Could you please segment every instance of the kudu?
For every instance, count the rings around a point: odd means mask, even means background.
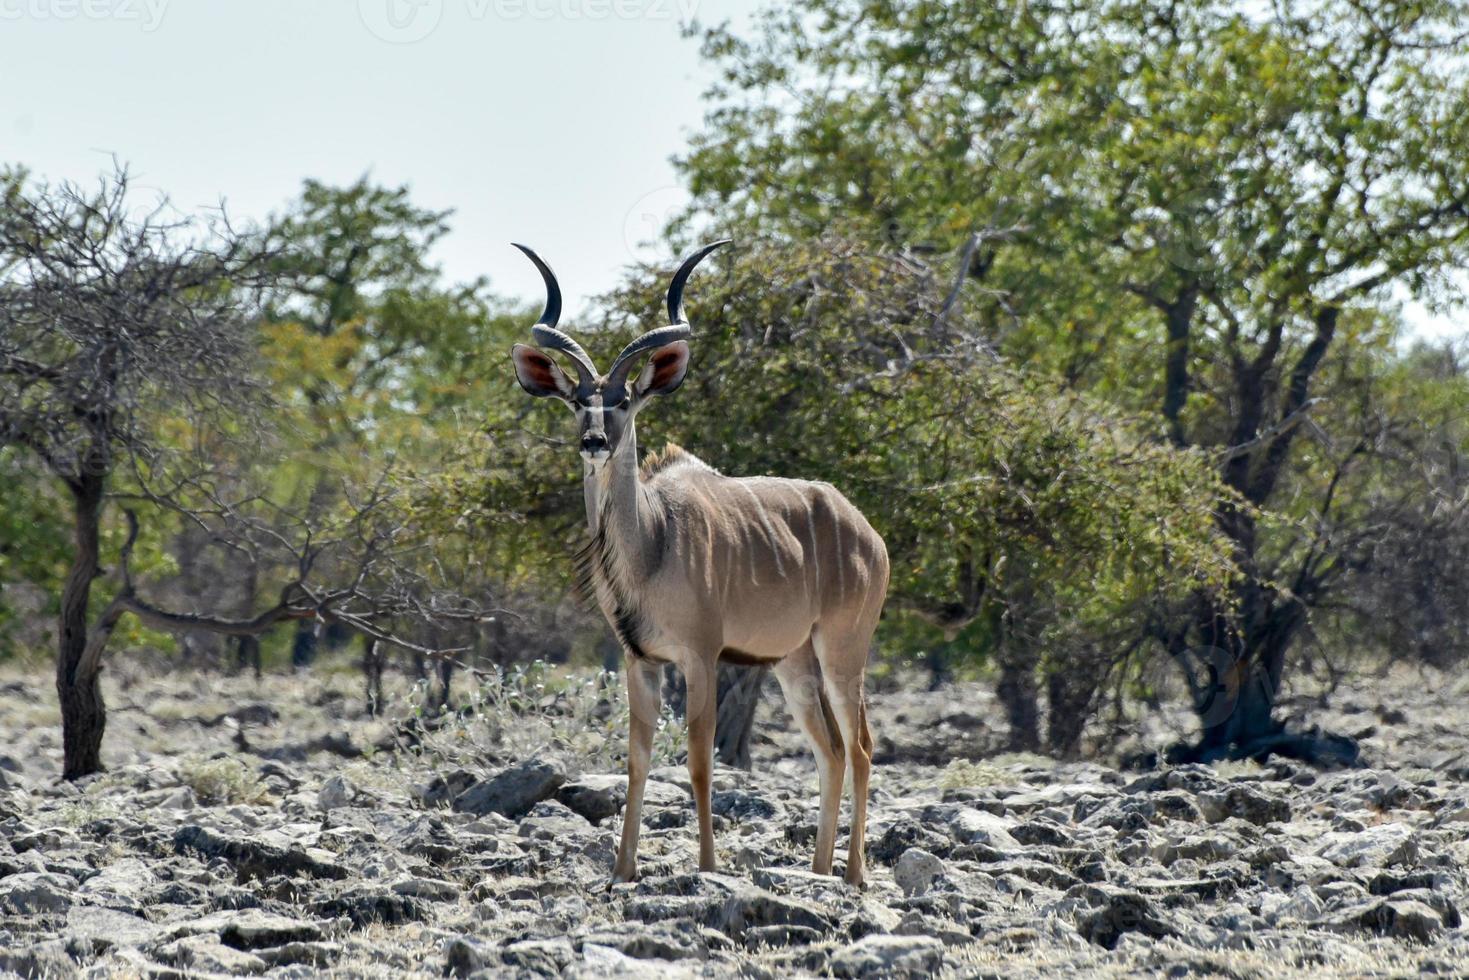
[[[559,398],[575,411],[584,466],[584,497],[591,537],[583,556],[583,580],[624,647],[631,722],[624,824],[612,881],[634,880],[644,789],[659,711],[661,664],[675,664],[687,678],[688,766],[699,826],[699,870],[715,870],[711,791],[718,662],[771,665],[788,704],[814,748],[820,783],[820,807],[813,869],[831,873],[845,764],[850,765],[853,803],[846,881],[863,884],[865,817],[872,747],[863,698],[864,668],[888,587],[889,565],[884,542],[856,507],[829,484],[767,477],[728,478],[674,445],[639,465],[634,418],[652,398],[678,389],[689,366],[691,328],[682,312],[682,291],[691,272],[722,240],[692,253],[678,269],[667,292],[668,323],[627,344],[606,374],[599,374],[583,347],[557,327],[562,300],[554,273],[531,249],[517,245],[537,267],[547,287],[546,309],[531,331],[536,343],[569,359],[574,381],[543,351],[517,343],[512,353],[518,383],[532,396]]]

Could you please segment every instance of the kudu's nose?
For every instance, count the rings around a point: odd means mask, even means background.
[[[593,454],[606,451],[608,448],[608,443],[605,435],[601,434],[588,434],[583,436],[582,441],[582,451]]]

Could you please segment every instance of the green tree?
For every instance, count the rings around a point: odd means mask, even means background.
[[[48,591],[55,591],[65,574],[68,551],[68,528],[61,517],[60,502],[51,484],[40,476],[22,453],[12,449],[0,449],[0,661],[17,652],[28,652],[13,643],[16,613],[6,594],[7,588],[22,583],[32,583]]]
[[[1229,493],[1219,499],[1219,522],[1245,575],[1226,602],[1201,594],[1190,613],[1160,627],[1179,662],[1215,672],[1197,705],[1204,726],[1192,758],[1279,751],[1314,757],[1352,749],[1290,736],[1272,714],[1289,651],[1336,580],[1332,536],[1312,548],[1283,547],[1301,521],[1329,517],[1353,488],[1318,479],[1302,434],[1315,431],[1333,366],[1403,292],[1442,306],[1460,299],[1453,274],[1469,257],[1469,80],[1456,53],[1467,8],[1452,2],[1287,2],[1262,8],[1227,3],[1117,2],[957,5],[929,0],[820,0],[769,9],[750,38],[720,27],[704,33],[704,53],[722,67],[705,130],[680,162],[696,198],[691,214],[798,239],[831,227],[852,227],[913,257],[957,253],[955,298],[1000,352],[1131,410],[1155,411],[1170,442],[1208,451]]]
[[[442,447],[461,443],[478,423],[486,354],[508,327],[484,280],[447,285],[430,252],[448,231],[451,213],[416,207],[406,187],[382,187],[364,178],[340,188],[310,180],[270,230],[276,283],[267,299],[262,341],[273,391],[292,415],[300,441],[282,465],[279,479],[294,486],[296,495],[308,512],[323,512],[339,501],[340,476],[359,480],[389,457],[402,469],[433,460]],[[292,651],[298,662],[309,662],[316,648],[318,624],[299,623]],[[486,573],[471,549],[462,549],[463,586],[486,590]],[[442,661],[446,692],[450,661]]]
[[[1134,644],[1105,642],[1112,635],[1138,636],[1158,608],[1179,592],[1222,589],[1232,570],[1221,554],[1211,509],[1221,490],[1201,455],[1162,444],[1121,416],[1089,398],[998,365],[976,342],[964,318],[943,311],[944,283],[900,256],[834,237],[796,244],[747,241],[728,259],[710,265],[687,295],[695,328],[692,368],[681,390],[646,418],[650,446],[671,438],[724,472],[828,480],[850,497],[885,536],[894,567],[884,644],[897,644],[920,622],[930,638],[949,636],[995,651],[1011,691],[1006,699],[1017,748],[1041,746],[1041,691],[1051,711],[1045,738],[1057,752],[1074,753],[1104,683],[1125,673]],[[562,445],[569,419],[544,406],[500,423],[491,467],[452,468],[440,475],[440,506],[493,527],[517,510],[529,518],[523,540],[535,541],[528,569],[566,581],[582,519],[578,459]],[[664,273],[648,269],[608,298],[603,323],[577,334],[590,349],[613,351],[659,318]]]

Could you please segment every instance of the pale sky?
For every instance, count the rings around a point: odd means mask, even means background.
[[[0,162],[26,164],[38,177],[90,181],[109,167],[112,154],[130,165],[140,188],[166,192],[183,209],[212,206],[223,196],[237,218],[261,218],[286,206],[307,176],[342,185],[367,172],[382,185],[408,184],[418,206],[455,209],[452,231],[435,254],[452,280],[487,274],[496,293],[533,299],[541,296],[540,278],[509,241],[530,243],[556,268],[573,317],[590,297],[613,286],[629,263],[673,258],[644,246],[686,199],[669,161],[702,121],[701,94],[714,78],[679,28],[692,17],[704,23],[745,22],[753,0],[53,0],[0,0]],[[1410,306],[1408,316],[1422,334],[1464,336],[1463,318],[1435,319]]]
[[[453,280],[487,274],[500,294],[540,297],[540,278],[509,241],[530,243],[556,268],[572,314],[587,298],[614,285],[626,264],[670,257],[642,248],[685,199],[669,161],[702,120],[701,94],[713,78],[679,28],[690,14],[706,24],[744,16],[749,4],[740,0],[322,0],[0,0],[0,161],[27,165],[37,177],[92,181],[114,155],[131,166],[139,188],[166,192],[183,209],[213,205],[223,195],[233,216],[253,219],[284,208],[307,177],[347,184],[365,172],[384,185],[408,184],[418,206],[455,209],[451,232],[435,256]]]

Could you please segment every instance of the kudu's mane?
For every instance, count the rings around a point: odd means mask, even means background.
[[[709,468],[704,462],[675,443],[668,442],[661,451],[650,452],[642,461],[639,472],[640,481],[647,481],[662,472],[683,464]]]

